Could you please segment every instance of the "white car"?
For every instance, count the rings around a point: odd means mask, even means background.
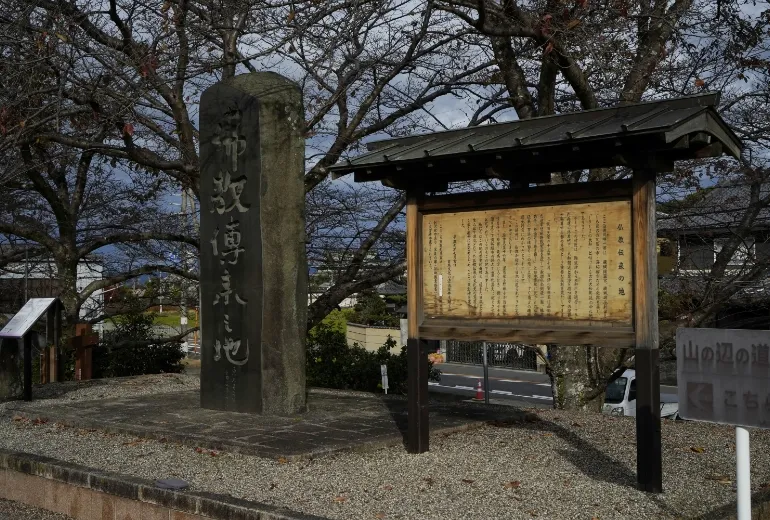
[[[624,371],[622,375],[606,387],[605,398],[602,413],[617,416],[636,416],[636,385],[635,370],[629,369]],[[678,396],[674,394],[660,394],[661,418],[678,419]]]

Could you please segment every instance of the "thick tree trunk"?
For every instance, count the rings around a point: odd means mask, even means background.
[[[588,374],[591,370],[587,348],[583,346],[549,346],[551,384],[554,400],[554,408],[563,409],[601,410],[602,399],[588,400],[588,395],[592,395],[595,388]]]
[[[548,346],[549,372],[554,400],[554,409],[575,409],[591,411],[600,411],[603,403],[604,392],[608,383],[619,370],[628,365],[632,353],[632,349],[588,346]]]
[[[61,284],[61,289],[59,298],[63,306],[62,319],[63,337],[71,337],[74,333],[74,325],[79,322],[79,314],[82,303],[77,288],[77,264],[71,265],[60,263],[57,266],[57,276]]]

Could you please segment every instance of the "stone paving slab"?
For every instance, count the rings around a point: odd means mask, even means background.
[[[282,457],[289,459],[311,457],[342,450],[380,447],[404,442],[407,428],[407,402],[404,397],[367,394],[359,392],[327,391],[314,389],[308,396],[308,412],[290,417],[272,417],[204,409],[200,407],[199,391],[193,390],[162,394],[84,401],[40,402],[18,402],[10,404],[7,410],[31,418],[42,418],[70,426],[177,442],[203,448],[275,458]],[[433,434],[464,429],[489,422],[515,420],[525,413],[510,407],[441,400],[430,400],[430,429]]]

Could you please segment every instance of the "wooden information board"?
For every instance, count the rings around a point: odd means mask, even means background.
[[[633,270],[631,208],[630,200],[424,214],[422,220],[422,288],[423,314],[425,318],[514,319],[578,322],[594,322],[595,326],[632,325],[633,307]]]

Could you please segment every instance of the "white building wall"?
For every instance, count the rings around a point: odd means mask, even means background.
[[[103,279],[103,265],[93,261],[79,263],[77,269],[76,288],[79,293],[92,282]],[[36,259],[26,264],[27,276],[32,279],[56,279],[58,274],[55,263],[51,261]],[[90,319],[98,316],[103,311],[104,301],[104,289],[98,289],[87,298],[81,307],[80,314],[80,319]],[[0,279],[23,279],[25,275],[25,262],[11,263],[0,271]]]

